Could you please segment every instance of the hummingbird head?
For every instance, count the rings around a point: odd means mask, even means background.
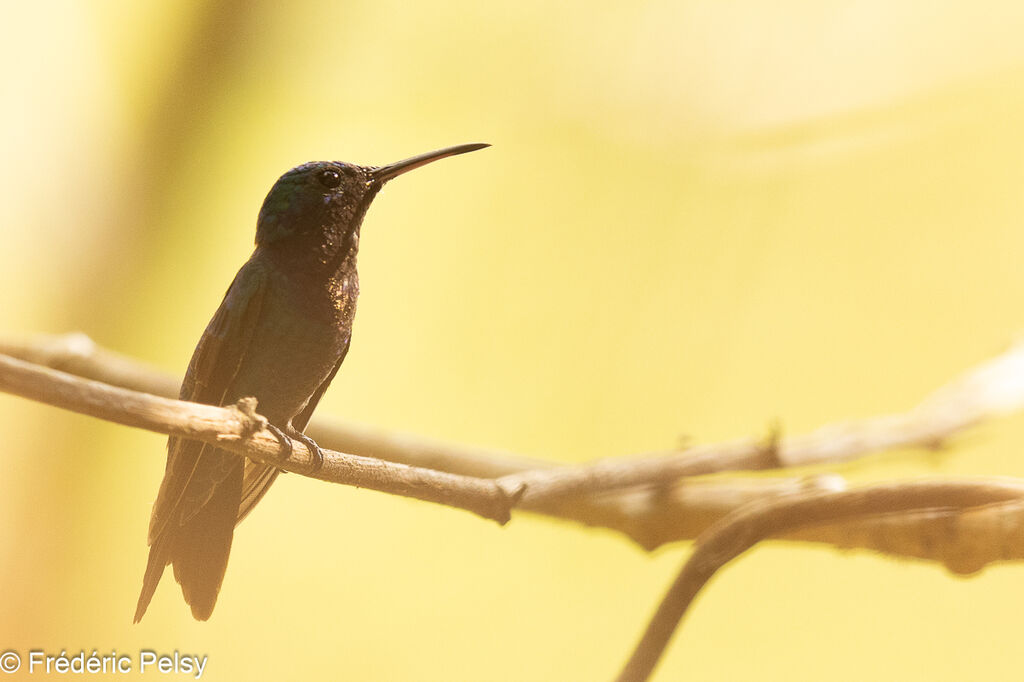
[[[483,148],[488,144],[465,144],[423,154],[381,167],[368,167],[332,161],[312,162],[295,167],[281,176],[271,189],[264,201],[257,222],[256,246],[265,246],[287,242],[306,243],[312,241],[325,250],[332,250],[333,246],[356,237],[364,215],[373,199],[386,182],[404,173],[439,159]]]
[[[307,163],[289,170],[278,179],[264,200],[257,222],[256,246],[264,246],[296,240],[318,240],[329,232],[343,232],[346,226],[357,226],[379,187],[374,187],[365,168],[345,163],[325,161]]]

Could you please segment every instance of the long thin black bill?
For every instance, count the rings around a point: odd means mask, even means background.
[[[484,143],[473,143],[453,146],[422,154],[372,170],[372,182],[383,183],[414,169],[441,159],[489,147],[491,145]]]

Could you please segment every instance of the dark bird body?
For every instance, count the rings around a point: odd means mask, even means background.
[[[269,192],[258,217],[255,252],[237,274],[197,346],[182,384],[180,399],[215,405],[231,404],[248,395],[257,398],[259,412],[285,436],[301,440],[320,452],[303,433],[311,414],[348,352],[359,287],[356,265],[361,224],[368,207],[386,181],[434,160],[488,146],[476,144],[448,148],[375,169],[336,162],[310,162],[285,173]],[[142,619],[166,566],[170,563],[195,618],[205,620],[211,616],[226,568],[235,526],[263,496],[280,471],[274,467],[247,460],[198,441],[170,437],[165,475],[152,512],[149,534],[150,553],[134,621]]]

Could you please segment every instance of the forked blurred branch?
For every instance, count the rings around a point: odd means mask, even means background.
[[[880,484],[850,491],[811,493],[767,499],[745,506],[714,525],[698,538],[695,548],[666,594],[631,657],[618,677],[618,682],[641,682],[648,679],[679,623],[699,591],[720,568],[761,541],[809,526],[905,513],[939,514],[945,535],[944,546],[969,555],[963,559],[976,568],[1000,559],[1021,557],[1024,541],[1024,480],[994,478],[985,480],[923,481]]]
[[[311,452],[300,442],[280,443],[248,400],[225,408],[175,401],[179,380],[128,358],[99,348],[83,334],[21,340],[0,340],[0,390],[116,422],[215,443],[235,453],[324,480],[360,486],[462,508],[504,523],[513,508],[617,530],[649,550],[671,541],[700,537],[693,555],[670,590],[620,680],[646,680],[692,598],[717,569],[762,539],[778,538],[866,549],[941,563],[956,573],[971,573],[996,560],[1024,560],[1024,534],[1019,533],[1024,502],[1024,481],[1005,479],[901,482],[850,490],[838,474],[749,478],[699,476],[742,470],[783,470],[795,466],[832,464],[887,450],[940,447],[951,437],[983,420],[1024,409],[1024,341],[937,390],[905,413],[831,424],[805,435],[739,440],[665,452],[615,457],[581,465],[561,465],[497,450],[466,447],[316,416],[307,431],[326,451],[323,470],[310,474]]]

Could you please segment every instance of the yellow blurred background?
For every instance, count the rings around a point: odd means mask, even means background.
[[[83,330],[101,344],[180,374],[227,285],[250,251],[259,204],[278,174],[297,163],[324,158],[376,165],[454,143],[486,141],[494,148],[434,165],[387,186],[366,217],[360,257],[362,288],[352,350],[318,411],[372,424],[568,462],[764,432],[774,418],[793,433],[833,420],[905,409],[931,389],[1004,347],[1024,324],[1024,3],[881,0],[635,2],[292,2],[56,1],[8,4],[0,31],[2,179],[0,274],[2,334]],[[615,534],[519,515],[504,529],[459,511],[286,475],[238,530],[221,598],[210,623],[194,623],[168,573],[143,623],[130,625],[146,558],[146,525],[164,464],[164,438],[0,395],[4,456],[0,490],[0,649],[137,653],[140,648],[208,654],[207,680],[603,680],[617,672],[687,550],[678,544],[648,555]],[[935,566],[777,544],[757,549],[716,578],[673,643],[655,679],[1008,680],[1017,674],[1022,570],[1005,565],[963,581]],[[967,473],[1024,475],[1024,419],[990,424],[944,454],[890,453],[840,470],[856,480]]]

